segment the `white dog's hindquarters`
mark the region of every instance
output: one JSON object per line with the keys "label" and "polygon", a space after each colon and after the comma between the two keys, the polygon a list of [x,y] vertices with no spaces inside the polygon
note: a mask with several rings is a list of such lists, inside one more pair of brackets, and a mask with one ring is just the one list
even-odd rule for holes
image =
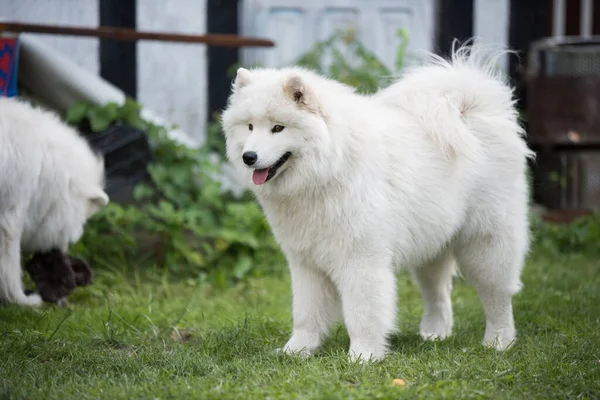
{"label": "white dog's hindquarters", "polygon": [[[521,287],[520,275],[529,248],[527,159],[534,156],[525,143],[523,130],[519,124],[511,89],[493,62],[505,52],[487,52],[485,47],[461,48],[454,53],[451,63],[438,59],[432,66],[409,72],[400,85],[405,91],[438,92],[437,102],[432,96],[430,104],[435,104],[428,118],[427,107],[414,107],[411,112],[416,112],[442,149],[450,149],[450,155],[458,154],[470,159],[475,170],[470,176],[473,181],[464,221],[452,241],[451,250],[463,275],[476,289],[481,299],[486,316],[484,343],[504,351],[516,338],[512,307],[512,297]],[[426,265],[425,270],[416,273],[423,297],[425,308],[421,329],[422,336],[446,337],[452,326],[450,296],[452,259],[442,259]],[[451,122],[458,115],[465,129],[444,129],[442,125],[454,126]]]}
{"label": "white dog's hindquarters", "polygon": [[513,319],[511,298],[521,287],[520,275],[529,246],[528,207],[528,191],[526,173],[527,159],[534,156],[525,143],[523,130],[519,123],[512,90],[494,61],[506,53],[502,51],[492,51],[484,46],[458,48],[449,61],[433,56],[431,65],[407,71],[400,82],[379,94],[379,98],[387,104],[393,104],[414,117],[433,140],[445,156],[463,161],[468,171],[462,180],[470,186],[464,208],[465,216],[445,253],[423,266],[412,268],[414,276],[421,290],[424,303],[424,315],[421,325],[422,337],[443,338],[450,334],[452,327],[452,314],[450,301],[451,271],[456,260],[463,275],[477,290],[485,310],[487,322],[484,342],[502,350],[508,347],[516,337]]}
{"label": "white dog's hindquarters", "polygon": [[528,248],[528,190],[526,176],[527,158],[532,156],[519,125],[510,86],[493,70],[493,62],[484,57],[487,49],[476,46],[457,49],[449,62],[433,56],[430,64],[407,70],[398,82],[372,96],[364,96],[339,83],[300,68],[239,70],[223,121],[229,159],[257,197],[288,260],[292,277],[294,332],[284,348],[285,352],[310,354],[320,347],[321,339],[341,316],[351,337],[350,352],[351,359],[380,359],[386,356],[388,336],[395,330],[396,302],[396,271],[399,266],[410,269],[425,302],[420,334],[428,340],[449,337],[454,327],[450,297],[455,266],[475,287],[482,301],[487,320],[484,341],[500,350],[510,346],[516,335],[512,313],[512,297],[520,288],[520,274]]}

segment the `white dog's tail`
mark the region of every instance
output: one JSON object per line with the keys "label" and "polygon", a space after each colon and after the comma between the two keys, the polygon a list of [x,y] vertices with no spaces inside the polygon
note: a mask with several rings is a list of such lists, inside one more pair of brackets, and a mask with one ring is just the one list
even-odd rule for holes
{"label": "white dog's tail", "polygon": [[396,105],[398,101],[404,104],[403,108],[417,118],[421,125],[431,136],[444,152],[450,156],[460,154],[469,158],[476,157],[482,150],[481,141],[487,139],[495,141],[498,135],[504,135],[503,140],[514,141],[515,146],[528,158],[532,154],[522,139],[525,133],[519,123],[513,91],[496,62],[502,57],[512,52],[504,49],[493,51],[490,47],[478,44],[464,45],[457,48],[454,42],[450,59],[446,59],[433,54],[428,54],[428,61],[425,65],[409,68],[404,72],[400,81],[386,94],[395,96]]}

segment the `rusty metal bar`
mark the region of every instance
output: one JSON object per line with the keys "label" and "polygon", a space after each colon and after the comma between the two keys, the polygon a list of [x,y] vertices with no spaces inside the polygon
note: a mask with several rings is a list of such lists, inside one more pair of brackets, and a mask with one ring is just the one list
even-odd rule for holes
{"label": "rusty metal bar", "polygon": [[0,32],[49,34],[79,36],[93,37],[117,40],[147,40],[202,44],[210,46],[237,47],[273,47],[275,42],[265,39],[248,37],[244,37],[228,34],[216,34],[198,35],[151,32],[144,32],[126,28],[105,27],[91,28],[19,23],[9,22],[0,22]]}

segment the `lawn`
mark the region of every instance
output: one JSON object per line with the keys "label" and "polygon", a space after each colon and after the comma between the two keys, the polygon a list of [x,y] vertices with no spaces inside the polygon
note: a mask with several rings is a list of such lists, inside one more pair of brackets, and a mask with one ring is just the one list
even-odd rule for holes
{"label": "lawn", "polygon": [[[534,254],[529,260],[524,276],[524,289],[514,300],[519,343],[503,355],[481,347],[485,319],[473,289],[458,279],[454,290],[455,328],[453,337],[443,342],[424,342],[416,335],[421,311],[421,302],[414,285],[402,274],[399,284],[401,333],[393,338],[393,355],[376,365],[357,365],[347,362],[345,355],[349,342],[344,328],[335,330],[321,353],[312,359],[302,360],[274,354],[274,349],[284,344],[291,330],[289,281],[287,276],[249,280],[223,291],[212,290],[162,271],[131,266],[96,268],[96,283],[73,293],[69,309],[52,308],[36,311],[8,307],[0,308],[0,397],[36,399],[97,398],[212,398],[216,399],[295,398],[529,398],[600,398],[600,261],[579,255],[549,256]],[[405,385],[393,387],[392,380],[402,378]]]}

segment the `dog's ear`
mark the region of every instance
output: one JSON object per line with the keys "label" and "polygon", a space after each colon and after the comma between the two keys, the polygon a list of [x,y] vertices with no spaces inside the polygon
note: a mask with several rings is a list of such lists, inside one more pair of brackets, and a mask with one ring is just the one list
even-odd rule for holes
{"label": "dog's ear", "polygon": [[305,85],[300,77],[293,75],[287,79],[284,88],[286,94],[298,104],[306,104],[307,98],[307,94]]}
{"label": "dog's ear", "polygon": [[71,179],[68,184],[71,192],[81,198],[88,201],[89,204],[95,207],[100,207],[104,206],[108,204],[110,200],[108,194],[104,190],[101,185],[97,184],[89,183],[82,183],[78,181]]}
{"label": "dog's ear", "polygon": [[284,84],[284,91],[286,95],[300,106],[312,112],[318,113],[319,111],[318,105],[314,101],[314,96],[312,96],[312,92],[301,77],[296,75],[291,75],[293,76],[288,77]]}
{"label": "dog's ear", "polygon": [[101,189],[98,188],[98,189],[88,194],[88,199],[90,203],[97,207],[102,207],[108,204],[109,202],[109,197],[105,191]]}
{"label": "dog's ear", "polygon": [[98,187],[91,190],[86,191],[85,197],[87,201],[86,208],[86,217],[89,218],[95,214],[100,209],[105,206],[110,202],[109,197],[105,191]]}
{"label": "dog's ear", "polygon": [[236,73],[236,77],[233,83],[233,87],[234,91],[236,91],[242,88],[250,83],[252,79],[252,72],[247,69],[243,68],[238,68],[237,72]]}

